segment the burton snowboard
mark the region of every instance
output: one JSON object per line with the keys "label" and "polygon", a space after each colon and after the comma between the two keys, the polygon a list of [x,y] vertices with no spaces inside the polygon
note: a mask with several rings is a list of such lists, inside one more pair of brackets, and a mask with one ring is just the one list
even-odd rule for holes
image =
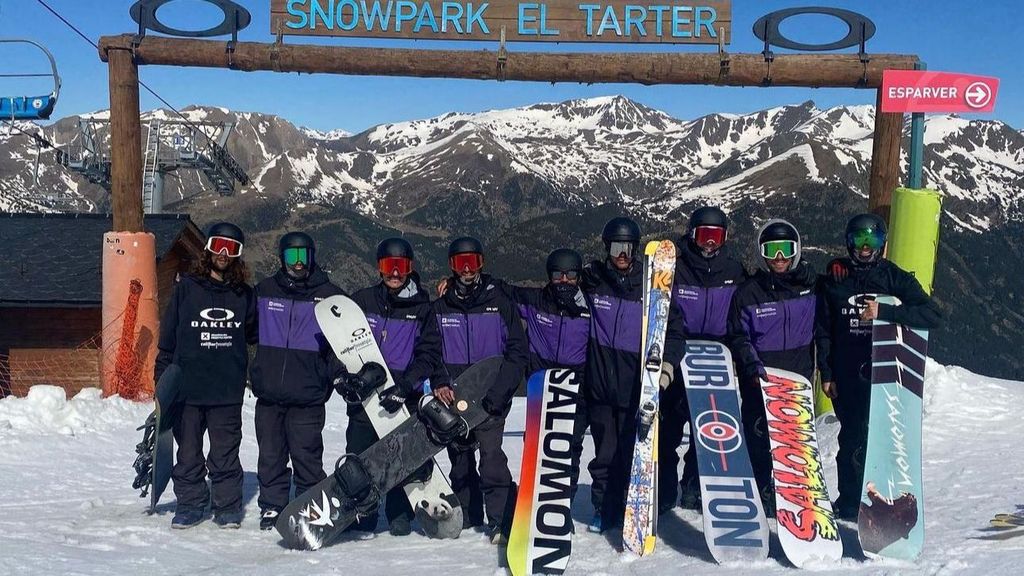
{"label": "burton snowboard", "polygon": [[623,548],[641,556],[652,553],[656,543],[657,517],[657,453],[659,425],[658,420],[660,392],[659,382],[662,369],[662,359],[667,327],[675,262],[675,244],[669,240],[647,242],[644,254],[645,285],[643,295],[643,314],[641,334],[641,351],[644,364],[641,374],[641,384],[636,437],[633,454],[623,524]]}
{"label": "burton snowboard", "polygon": [[705,539],[712,555],[717,562],[764,559],[768,553],[769,531],[745,442],[741,419],[737,384],[731,354],[726,346],[715,341],[688,340],[681,365],[691,418],[691,441],[695,442],[702,500]]}
{"label": "burton snowboard", "polygon": [[[922,422],[922,403],[928,332],[876,319],[872,326],[872,354],[870,412],[864,475],[864,483],[858,519],[858,532],[861,545],[866,555],[912,560],[920,554],[924,539],[921,426]],[[899,301],[891,296],[878,296],[878,302],[893,305]]]}
{"label": "burton snowboard", "polygon": [[[383,495],[406,480],[445,447],[425,421],[430,413],[438,413],[430,407],[441,405],[439,400],[428,397],[417,417],[407,419],[392,431],[359,455],[348,455],[339,460],[333,473],[290,503],[282,512],[275,526],[287,548],[315,550],[329,543],[360,517],[376,512]],[[460,433],[465,434],[488,418],[480,403],[497,378],[503,359],[493,356],[471,366],[453,382],[456,398],[451,409],[442,411],[461,421]]]}
{"label": "burton snowboard", "polygon": [[177,364],[171,364],[165,369],[156,386],[154,397],[154,410],[139,429],[143,431],[143,440],[136,447],[137,457],[133,465],[137,475],[133,483],[133,489],[141,489],[140,497],[150,496],[150,502],[147,513],[154,513],[160,498],[170,480],[174,455],[174,443],[172,427],[180,407],[177,401],[180,386],[181,370]]}
{"label": "burton snowboard", "polygon": [[513,576],[544,573],[561,575],[568,565],[574,528],[571,513],[571,480],[572,440],[579,389],[579,375],[565,368],[535,372],[528,380],[526,426],[519,488],[507,552],[508,564]]}
{"label": "burton snowboard", "polygon": [[[364,313],[354,301],[340,294],[325,299],[316,305],[315,310],[317,321],[326,339],[349,372],[357,372],[364,363],[372,361],[384,367],[387,374],[387,381],[382,390],[395,384]],[[428,536],[440,538],[457,538],[463,529],[462,508],[447,479],[434,462],[428,465],[429,475],[423,480],[411,481],[403,486],[421,527]],[[404,406],[392,415],[381,407],[378,394],[370,394],[363,402],[363,407],[373,426],[378,438],[382,438],[394,430],[409,417],[409,412]]]}
{"label": "burton snowboard", "polygon": [[837,561],[842,558],[843,548],[828,492],[815,430],[814,391],[812,384],[799,374],[774,368],[767,368],[767,378],[761,381],[772,458],[774,486],[779,539],[786,556],[795,566],[800,567],[811,560]]}

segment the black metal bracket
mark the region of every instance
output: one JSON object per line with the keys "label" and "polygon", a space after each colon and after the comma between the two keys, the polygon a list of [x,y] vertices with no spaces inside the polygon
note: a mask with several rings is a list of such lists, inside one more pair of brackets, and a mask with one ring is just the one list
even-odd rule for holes
{"label": "black metal bracket", "polygon": [[246,8],[230,0],[202,0],[222,10],[224,17],[219,25],[203,30],[182,30],[168,26],[159,21],[156,14],[161,7],[176,0],[138,0],[130,7],[130,15],[139,25],[139,32],[136,38],[139,42],[148,30],[172,36],[196,38],[221,36],[231,34],[231,43],[236,43],[238,32],[248,27],[251,22],[251,14]]}

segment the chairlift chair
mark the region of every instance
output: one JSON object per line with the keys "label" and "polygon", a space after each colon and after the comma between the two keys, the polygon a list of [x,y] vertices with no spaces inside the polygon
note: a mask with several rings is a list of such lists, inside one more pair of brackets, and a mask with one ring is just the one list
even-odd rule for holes
{"label": "chairlift chair", "polygon": [[51,69],[50,73],[2,73],[0,77],[18,78],[39,77],[51,77],[53,81],[53,89],[50,94],[37,96],[0,96],[0,119],[7,120],[45,120],[50,118],[59,97],[61,82],[54,57],[44,46],[31,40],[23,39],[0,39],[0,44],[18,43],[31,45],[44,53],[50,62]]}

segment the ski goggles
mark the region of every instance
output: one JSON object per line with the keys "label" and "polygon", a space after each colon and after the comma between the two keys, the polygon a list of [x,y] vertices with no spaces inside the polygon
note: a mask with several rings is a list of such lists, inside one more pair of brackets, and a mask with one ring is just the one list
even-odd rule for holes
{"label": "ski goggles", "polygon": [[413,263],[412,259],[401,257],[386,257],[378,260],[378,271],[385,276],[405,276],[410,274],[413,270]]}
{"label": "ski goggles", "polygon": [[289,267],[295,266],[296,264],[300,263],[307,267],[309,266],[310,261],[308,248],[302,247],[297,247],[293,248],[286,248],[283,253],[283,259],[286,266]]}
{"label": "ski goggles", "polygon": [[214,254],[223,254],[229,257],[239,257],[242,252],[243,244],[236,240],[230,238],[219,236],[212,236],[208,238],[205,249]]}
{"label": "ski goggles", "polygon": [[628,259],[633,257],[634,249],[635,249],[634,244],[630,242],[614,241],[609,243],[608,253],[613,259],[624,255]]}
{"label": "ski goggles", "polygon": [[727,238],[727,232],[725,228],[717,226],[697,226],[693,232],[693,239],[696,244],[703,248],[717,248],[722,246],[725,242]]}
{"label": "ski goggles", "polygon": [[578,280],[579,272],[575,270],[562,271],[558,270],[553,270],[549,272],[549,277],[552,282],[559,282],[564,278],[570,281],[574,281]]}
{"label": "ski goggles", "polygon": [[468,271],[474,273],[482,269],[483,265],[483,255],[478,253],[461,253],[450,256],[449,261],[451,270],[458,272]]}
{"label": "ski goggles", "polygon": [[771,260],[779,258],[790,259],[795,257],[797,250],[797,243],[792,240],[776,240],[765,242],[760,244],[761,256],[766,259]]}
{"label": "ski goggles", "polygon": [[864,228],[847,234],[847,244],[859,249],[865,246],[872,250],[881,250],[886,241],[885,233],[880,230],[871,228]]}

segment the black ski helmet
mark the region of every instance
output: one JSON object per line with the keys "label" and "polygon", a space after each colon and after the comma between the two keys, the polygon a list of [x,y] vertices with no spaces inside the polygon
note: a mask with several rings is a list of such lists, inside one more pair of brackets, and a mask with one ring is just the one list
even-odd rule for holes
{"label": "black ski helmet", "polygon": [[639,245],[641,234],[639,226],[634,220],[626,217],[614,217],[606,223],[602,232],[602,239],[607,249],[611,242],[628,242],[635,245]]}
{"label": "black ski helmet", "polygon": [[410,260],[414,260],[414,253],[411,244],[403,238],[396,237],[392,237],[384,240],[379,243],[376,249],[376,259],[379,260],[389,257],[395,257],[406,258]]}
{"label": "black ski helmet", "polygon": [[768,269],[765,259],[760,251],[760,246],[767,242],[778,240],[789,240],[795,242],[796,246],[795,253],[789,269],[792,270],[796,268],[800,261],[802,253],[802,246],[800,234],[795,227],[788,221],[781,219],[772,219],[761,228],[758,238],[758,252],[762,257],[758,260],[758,265],[764,269]]}
{"label": "black ski helmet", "polygon": [[880,236],[882,242],[882,246],[876,250],[867,263],[876,262],[880,257],[884,249],[885,242],[887,241],[887,229],[885,221],[880,217],[871,213],[863,213],[854,216],[847,222],[845,233],[845,241],[848,254],[853,262],[862,262],[857,255],[859,247],[855,245],[855,233],[863,231],[871,231]]}
{"label": "black ski helmet", "polygon": [[234,224],[227,222],[219,222],[210,226],[207,233],[207,238],[215,236],[223,237],[238,241],[240,243],[245,244],[245,238],[241,229]]}
{"label": "black ski helmet", "polygon": [[476,238],[469,236],[464,236],[455,239],[450,243],[448,251],[448,257],[450,258],[456,254],[469,253],[484,254],[483,244]]}
{"label": "black ski helmet", "polygon": [[579,253],[573,250],[565,248],[560,248],[551,252],[548,256],[546,262],[546,270],[549,275],[553,272],[561,272],[574,271],[578,273],[582,271],[583,267],[582,258]]}
{"label": "black ski helmet", "polygon": [[712,206],[704,206],[697,209],[691,214],[688,225],[688,233],[692,236],[695,229],[699,226],[714,226],[728,229],[728,224],[727,215],[720,208]]}
{"label": "black ski helmet", "polygon": [[289,248],[306,248],[309,253],[309,266],[306,267],[311,271],[315,268],[316,264],[315,255],[315,242],[307,233],[295,231],[287,233],[280,238],[278,254],[282,269],[288,268],[285,263],[284,254],[285,250]]}

